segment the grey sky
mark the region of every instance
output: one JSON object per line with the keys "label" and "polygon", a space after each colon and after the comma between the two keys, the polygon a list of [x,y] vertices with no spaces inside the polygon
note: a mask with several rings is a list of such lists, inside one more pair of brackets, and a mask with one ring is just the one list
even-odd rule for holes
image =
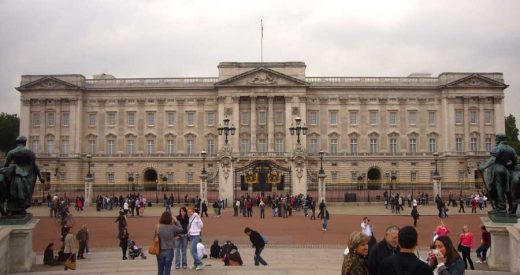
{"label": "grey sky", "polygon": [[158,77],[217,76],[217,64],[222,61],[260,61],[260,18],[264,19],[264,61],[304,61],[307,65],[307,76],[406,76],[413,72],[428,72],[435,76],[442,72],[464,71],[503,72],[506,83],[510,85],[506,92],[506,114],[512,113],[520,120],[520,95],[518,91],[520,82],[520,1],[301,1],[242,1],[79,1],[1,0],[0,6],[0,112],[19,113],[19,93],[13,88],[19,85],[21,74],[82,74],[89,78],[98,73],[109,73],[119,77]]}

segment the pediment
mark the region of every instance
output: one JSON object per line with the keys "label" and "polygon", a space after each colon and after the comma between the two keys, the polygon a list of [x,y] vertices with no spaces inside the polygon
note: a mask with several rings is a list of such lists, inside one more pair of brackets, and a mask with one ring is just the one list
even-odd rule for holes
{"label": "pediment", "polygon": [[508,88],[505,84],[487,77],[477,74],[473,74],[442,86],[448,88]]}
{"label": "pediment", "polygon": [[80,87],[54,77],[50,76],[47,76],[25,84],[17,88],[19,90],[71,90],[75,90],[80,89]]}
{"label": "pediment", "polygon": [[265,86],[308,86],[309,84],[304,81],[282,73],[264,67],[260,67],[252,70],[232,77],[218,82],[214,85],[217,87],[222,86]]}

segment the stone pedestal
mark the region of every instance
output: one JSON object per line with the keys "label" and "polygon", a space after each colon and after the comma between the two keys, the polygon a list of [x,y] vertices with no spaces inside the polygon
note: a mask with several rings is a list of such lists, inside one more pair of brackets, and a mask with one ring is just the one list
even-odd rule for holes
{"label": "stone pedestal", "polygon": [[488,217],[482,217],[481,219],[483,224],[484,224],[491,235],[491,246],[489,250],[488,265],[489,269],[493,271],[501,271],[520,272],[520,261],[518,260],[520,257],[520,223],[513,224],[509,223],[495,223]]}
{"label": "stone pedestal", "polygon": [[226,160],[219,163],[219,200],[228,200],[228,205],[231,205],[233,202],[234,169],[233,164],[230,160],[226,159]]}
{"label": "stone pedestal", "polygon": [[33,251],[32,243],[33,239],[33,231],[39,220],[37,219],[33,219],[23,225],[8,225],[0,227],[0,263],[6,263],[0,265],[0,274],[6,274],[22,272],[28,272],[30,271],[35,260],[35,254]]}
{"label": "stone pedestal", "polygon": [[93,186],[92,188],[93,181],[92,177],[86,177],[85,180],[85,196],[84,194],[85,202],[84,207],[86,208],[90,206],[92,202],[93,196]]}

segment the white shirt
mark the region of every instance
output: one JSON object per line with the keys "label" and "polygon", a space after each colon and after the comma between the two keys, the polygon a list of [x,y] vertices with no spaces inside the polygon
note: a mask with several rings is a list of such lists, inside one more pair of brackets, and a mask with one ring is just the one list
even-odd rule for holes
{"label": "white shirt", "polygon": [[129,208],[128,202],[126,201],[125,200],[123,207],[124,210],[128,210]]}
{"label": "white shirt", "polygon": [[194,236],[199,236],[201,232],[203,225],[203,223],[200,217],[197,213],[194,213],[190,216],[189,221],[189,226],[188,231],[189,235]]}
{"label": "white shirt", "polygon": [[363,222],[361,224],[362,233],[369,237],[372,236],[372,228],[370,224]]}
{"label": "white shirt", "polygon": [[204,255],[207,255],[207,253],[205,249],[205,246],[200,242],[198,242],[196,247],[197,249],[197,255],[199,259],[202,259]]}

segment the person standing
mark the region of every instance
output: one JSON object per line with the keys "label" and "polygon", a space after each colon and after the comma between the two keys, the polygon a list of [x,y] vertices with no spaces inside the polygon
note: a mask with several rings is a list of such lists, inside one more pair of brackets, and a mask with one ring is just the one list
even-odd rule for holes
{"label": "person standing", "polygon": [[441,219],[440,221],[440,225],[437,226],[435,230],[435,235],[436,233],[437,237],[443,236],[447,236],[450,232],[449,228],[447,227]]}
{"label": "person standing", "polygon": [[248,227],[244,228],[244,233],[248,235],[252,244],[252,245],[255,249],[254,263],[256,267],[257,265],[258,267],[259,263],[265,266],[268,265],[266,261],[261,257],[261,253],[264,248],[266,244],[264,239],[258,232],[253,230]]}
{"label": "person standing", "polygon": [[468,261],[470,266],[471,270],[474,270],[474,266],[470,256],[471,248],[473,245],[473,233],[469,231],[468,226],[464,224],[460,238],[461,252],[463,257],[464,265],[465,263],[465,268],[468,269]]}
{"label": "person standing", "polygon": [[118,237],[120,241],[119,246],[121,247],[123,256],[122,258],[123,260],[127,260],[126,254],[128,246],[129,234],[127,228],[124,228],[122,232],[120,233]]}
{"label": "person standing", "polygon": [[361,232],[352,232],[349,237],[348,246],[349,251],[348,255],[344,256],[341,274],[344,275],[364,275],[368,274],[368,270],[365,261],[369,251],[368,245],[369,237],[365,234]]}
{"label": "person standing", "polygon": [[419,214],[417,207],[418,206],[415,206],[412,208],[411,215],[414,221],[414,227],[418,226],[417,225],[417,220],[418,220],[420,215]]}
{"label": "person standing", "polygon": [[85,259],[84,254],[86,247],[87,242],[89,238],[89,234],[87,229],[87,225],[85,223],[76,235],[76,239],[77,239],[79,243],[79,247],[77,259]]}
{"label": "person standing", "polygon": [[481,239],[481,245],[477,248],[476,253],[478,258],[477,263],[485,263],[486,261],[486,257],[487,251],[489,248],[491,244],[491,236],[484,225],[481,225],[481,234],[482,232]]}
{"label": "person standing", "polygon": [[260,199],[259,207],[260,209],[260,218],[263,219],[265,218],[265,202],[264,204],[263,199]]}
{"label": "person standing", "polygon": [[188,233],[189,238],[190,242],[190,251],[192,258],[193,256],[194,264],[193,269],[199,270],[203,268],[203,264],[197,254],[197,245],[199,241],[203,224],[202,220],[196,212],[194,208],[189,208],[188,211],[189,218]]}
{"label": "person standing", "polygon": [[[75,261],[75,257],[73,257],[73,253],[77,251],[75,239],[72,231],[73,231],[71,227],[66,227],[65,231],[66,233],[64,240],[64,249],[63,251],[64,255],[64,259],[68,259],[72,257]],[[65,270],[69,269],[67,268],[69,267],[65,266]]]}
{"label": "person standing", "polygon": [[310,219],[312,220],[316,220],[316,202],[314,198],[311,198],[311,206],[310,204],[311,211],[311,215]]}
{"label": "person standing", "polygon": [[329,211],[328,213],[327,207],[325,207],[323,208],[322,221],[322,229],[323,231],[327,231],[328,226],[328,222],[330,218]]}
{"label": "person standing", "polygon": [[121,233],[127,226],[127,221],[125,213],[122,209],[119,214],[120,214],[116,219],[114,222],[114,223],[118,223],[118,234],[122,234]]}
{"label": "person standing", "polygon": [[240,207],[240,200],[237,199],[234,205],[233,204],[234,215],[235,217],[238,216],[238,211]]}
{"label": "person standing", "polygon": [[154,236],[157,235],[159,236],[160,244],[160,253],[156,256],[158,269],[158,275],[169,275],[171,272],[171,268],[173,260],[174,254],[174,240],[176,234],[182,232],[182,228],[176,218],[171,216],[171,212],[166,211],[162,213],[160,218],[159,223],[156,227]]}
{"label": "person standing", "polygon": [[188,234],[187,236],[188,231],[189,219],[186,207],[182,206],[179,210],[179,215],[176,217],[183,229],[181,233],[177,234],[175,240],[175,268],[177,269],[181,268],[181,264],[183,269],[187,269],[187,252]]}
{"label": "person standing", "polygon": [[[207,218],[208,216],[208,212],[207,214],[208,208],[206,201],[204,201],[206,200],[202,201],[201,210],[201,217],[204,217],[204,214]],[[219,217],[218,212],[217,210],[217,217]]]}
{"label": "person standing", "polygon": [[459,208],[458,212],[460,213],[462,213],[460,212],[465,213],[464,204],[464,199],[462,195],[462,193],[459,197]]}
{"label": "person standing", "polygon": [[385,233],[384,239],[379,242],[370,250],[367,261],[367,264],[370,274],[377,274],[379,266],[383,260],[399,252],[398,241],[398,237],[399,227],[393,225],[386,228]]}
{"label": "person standing", "polygon": [[429,254],[427,262],[430,267],[437,270],[437,274],[444,275],[463,275],[465,270],[464,268],[464,264],[459,254],[456,250],[451,240],[448,236],[443,236],[436,239],[434,243],[434,246],[436,250],[432,250]]}

